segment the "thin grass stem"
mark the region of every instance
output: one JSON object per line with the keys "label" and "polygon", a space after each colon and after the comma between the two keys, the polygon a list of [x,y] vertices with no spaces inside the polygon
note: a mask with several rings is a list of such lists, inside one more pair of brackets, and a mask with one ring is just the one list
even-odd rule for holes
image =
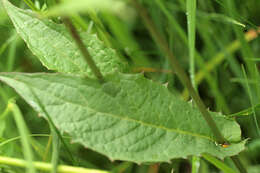
{"label": "thin grass stem", "polygon": [[[13,142],[17,140],[21,139],[21,136],[17,136],[17,137],[12,138],[4,140],[4,141],[0,143],[0,147],[1,147],[10,143],[11,142]],[[52,135],[46,134],[31,134],[28,136],[33,137],[49,137]],[[64,138],[71,139],[71,137],[65,136],[62,137]]]}
{"label": "thin grass stem", "polygon": [[160,34],[157,30],[153,22],[150,18],[145,8],[140,5],[137,1],[138,0],[132,0],[133,4],[139,13],[145,24],[150,33],[158,46],[166,56],[171,64],[172,69],[174,70],[179,78],[183,84],[188,90],[191,96],[195,102],[209,126],[215,136],[217,141],[220,143],[224,143],[225,141],[224,137],[223,137],[218,128],[216,124],[210,115],[200,97],[196,92],[192,85],[192,84],[182,67],[180,66],[178,61],[177,60],[174,56],[172,52],[169,48],[167,43]]}
{"label": "thin grass stem", "polygon": [[30,140],[28,130],[25,123],[21,112],[19,108],[14,102],[14,100],[11,100],[8,105],[13,113],[15,122],[16,122],[16,125],[21,136],[21,141],[23,149],[23,153],[26,160],[27,160],[26,165],[26,166],[28,173],[35,173],[36,171],[36,170],[33,164],[33,153],[32,148],[30,144]]}
{"label": "thin grass stem", "polygon": [[[196,73],[195,78],[197,85],[201,83],[208,73],[209,73],[225,60],[227,53],[232,54],[230,53],[234,53],[237,50],[242,46],[241,42],[238,40],[236,40],[234,41],[228,45],[224,51],[220,52],[213,57],[210,61],[205,64],[205,68],[203,68]],[[260,26],[257,30],[253,29],[254,30],[250,30],[245,34],[245,38],[247,42],[249,42],[257,38],[260,34]],[[185,89],[182,94],[183,98],[185,98],[185,100],[188,96],[188,91],[189,90]]]}
{"label": "thin grass stem", "polygon": [[58,135],[55,130],[55,128],[54,130],[52,127],[51,132],[53,138],[52,143],[52,159],[51,157],[52,168],[51,173],[57,173],[57,170],[59,161],[60,145],[60,140]]}
{"label": "thin grass stem", "polygon": [[79,35],[76,29],[71,21],[68,17],[65,17],[63,20],[66,26],[70,32],[71,36],[72,36],[81,52],[90,68],[94,74],[101,83],[105,82],[104,81],[103,75],[101,73],[99,69],[96,65],[90,54],[87,49],[84,45],[84,44]]}
{"label": "thin grass stem", "polygon": [[200,157],[196,156],[192,156],[191,162],[192,164],[192,173],[199,173],[200,163]]}
{"label": "thin grass stem", "polygon": [[187,0],[187,10],[186,15],[187,13],[188,31],[189,53],[190,61],[189,59],[190,65],[190,76],[191,82],[194,88],[196,89],[195,76],[195,39],[196,33],[195,35],[196,27],[196,0]]}
{"label": "thin grass stem", "polygon": [[219,160],[212,156],[208,154],[202,154],[202,157],[209,162],[225,173],[236,173],[238,172],[234,170],[228,166],[222,161]]}
{"label": "thin grass stem", "polygon": [[246,84],[249,97],[251,105],[253,116],[253,121],[255,125],[256,131],[259,138],[260,136],[260,131],[256,115],[255,107],[253,103],[253,98],[250,86],[248,80],[248,79],[244,66],[242,66],[242,70],[245,80],[246,80]]}
{"label": "thin grass stem", "polygon": [[[197,88],[195,80],[195,46],[196,28],[196,5],[197,1],[195,0],[187,0],[186,2],[187,6],[186,7],[186,11],[188,27],[188,39],[189,57],[189,70],[191,83],[195,90],[197,90]],[[192,173],[198,173],[200,162],[200,158],[196,156],[192,156]]]}
{"label": "thin grass stem", "polygon": [[[139,4],[137,0],[132,0],[133,5],[134,5],[141,17],[150,33],[158,46],[161,50],[166,56],[171,64],[172,68],[176,73],[179,78],[183,84],[188,90],[195,103],[202,114],[203,117],[209,126],[213,133],[217,141],[217,142],[222,143],[227,142],[222,135],[215,122],[212,118],[205,106],[200,97],[195,90],[191,82],[186,74],[186,73],[180,65],[178,61],[174,56],[172,52],[169,48],[167,43],[157,30],[154,23],[153,22],[150,18],[146,9]],[[233,156],[232,159],[241,173],[245,173],[247,172],[243,166],[238,158],[239,157]]]}
{"label": "thin grass stem", "polygon": [[[89,169],[80,167],[69,166],[65,165],[59,165],[57,169],[57,172],[60,173],[110,173],[107,171],[93,169]],[[15,158],[7,157],[0,156],[0,164],[2,164],[19,167],[23,168],[27,168],[26,167],[28,163],[24,160]],[[44,171],[50,172],[52,168],[52,164],[43,162],[33,162],[33,165],[36,169]]]}

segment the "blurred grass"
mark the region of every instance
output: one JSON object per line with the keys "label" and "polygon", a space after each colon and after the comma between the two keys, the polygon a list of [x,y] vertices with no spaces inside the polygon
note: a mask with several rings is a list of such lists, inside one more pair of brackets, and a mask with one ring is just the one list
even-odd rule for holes
{"label": "blurred grass", "polygon": [[203,154],[203,158],[214,165],[218,168],[225,173],[237,173],[237,171],[231,168],[221,161],[207,154]]}
{"label": "blurred grass", "polygon": [[257,137],[260,137],[260,131],[257,118],[256,116],[256,112],[255,107],[253,100],[252,90],[250,86],[248,81],[248,77],[245,71],[244,65],[243,67],[242,65],[242,69],[244,77],[246,81],[246,85],[248,90],[248,95],[250,100],[252,111],[252,116],[253,122],[255,126]]}
{"label": "blurred grass", "polygon": [[21,141],[23,153],[25,158],[27,162],[26,169],[28,173],[36,173],[36,170],[33,163],[34,158],[32,148],[30,143],[31,143],[29,135],[29,132],[27,128],[22,114],[19,108],[15,103],[14,100],[11,100],[8,104],[9,109],[13,112],[15,122],[18,130],[21,137]]}
{"label": "blurred grass", "polygon": [[[258,131],[256,125],[259,121],[260,88],[259,65],[260,41],[258,35],[260,31],[260,0],[239,1],[229,0],[217,0],[213,1],[201,0],[196,3],[197,14],[196,18],[191,11],[190,22],[196,26],[192,26],[188,30],[186,13],[188,9],[186,3],[195,1],[188,0],[184,1],[156,0],[152,1],[146,0],[139,0],[148,10],[159,31],[168,42],[169,46],[187,72],[194,72],[194,81],[201,96],[210,110],[223,112],[237,119],[241,126],[244,139],[251,138],[248,142],[249,148],[241,154],[242,160],[251,171],[260,164],[259,153],[260,144]],[[117,50],[121,57],[129,62],[134,72],[144,72],[146,77],[164,84],[168,83],[169,90],[187,100],[189,98],[185,90],[169,67],[168,62],[160,52],[152,40],[136,12],[128,5],[127,10],[114,13],[107,11],[88,11],[81,14],[73,14],[72,19],[78,29],[97,34],[107,45]],[[10,113],[3,117],[9,99],[15,97],[25,120],[27,127],[32,134],[50,134],[48,124],[45,120],[38,118],[36,113],[16,95],[13,90],[0,83],[0,155],[15,157],[23,157],[23,149],[16,140],[3,145],[9,139],[19,136],[19,132],[16,128],[14,120]],[[0,2],[0,71],[11,71],[38,72],[47,71],[31,53],[14,31],[14,29]],[[92,168],[105,169],[118,173],[146,173],[152,168],[147,165],[139,165],[118,161],[112,162],[107,158],[95,152],[85,149],[81,146],[72,143],[69,148],[80,166]],[[32,137],[34,142],[33,147],[35,160],[51,161],[51,146],[47,137]],[[177,159],[169,163],[160,164],[158,173],[167,173],[172,171],[188,173],[192,164],[189,160]],[[209,163],[201,159],[199,173],[220,172],[214,165],[223,164],[220,168],[233,169],[232,164],[226,160],[220,163],[214,159]],[[27,1],[28,6],[20,1],[14,0],[11,2],[22,7],[35,9],[39,5],[41,10],[55,6],[55,0],[31,0]],[[59,163],[66,164],[73,164],[64,147],[61,145],[59,157]],[[4,170],[23,173],[23,169],[9,167]],[[60,22],[59,18],[52,18],[55,22]],[[245,67],[243,72],[241,65]],[[68,139],[64,139],[66,143],[68,143]],[[196,30],[196,37],[193,38]]]}

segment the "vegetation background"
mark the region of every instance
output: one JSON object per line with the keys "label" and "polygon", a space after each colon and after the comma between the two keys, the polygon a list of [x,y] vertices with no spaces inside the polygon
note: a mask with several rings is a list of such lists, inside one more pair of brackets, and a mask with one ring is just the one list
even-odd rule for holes
{"label": "vegetation background", "polygon": [[[187,14],[186,1],[182,0],[142,0],[141,2],[148,11],[157,28],[169,44],[170,48],[186,70],[195,76],[194,84],[207,107],[212,111],[220,112],[235,117],[241,126],[243,139],[248,139],[247,149],[239,155],[243,163],[251,172],[260,173],[260,132],[258,127],[259,123],[260,87],[259,67],[260,57],[260,39],[258,35],[260,31],[260,0],[198,0],[197,5],[196,18],[191,18],[190,22],[196,24],[196,47],[193,66],[189,52],[192,48],[192,44],[188,40]],[[131,66],[133,73],[143,72],[147,78],[157,81],[163,84],[167,83],[169,90],[185,100],[190,100],[187,92],[170,68],[167,60],[155,44],[134,8],[130,6],[124,11],[108,12],[110,11],[90,12],[73,16],[73,21],[79,30],[88,31],[92,33],[97,33],[98,37],[107,45],[117,50],[121,57],[127,61]],[[7,106],[10,99],[15,98],[33,138],[32,144],[37,154],[37,160],[49,162],[51,158],[50,131],[47,122],[39,117],[14,91],[0,82],[0,155],[18,158],[23,158],[23,149],[20,144],[16,127],[12,112],[7,112]],[[29,50],[25,44],[17,34],[8,16],[0,3],[0,72],[39,72],[48,71]],[[81,167],[109,170],[119,173],[167,173],[173,171],[182,173],[191,172],[192,159],[176,159],[170,163],[137,165],[132,163],[116,161],[112,162],[106,157],[90,150],[85,149],[78,144],[72,144],[67,141],[73,153],[78,159]],[[220,172],[214,165],[214,161],[203,158],[199,160],[200,166],[199,173]],[[34,0],[34,4],[38,9],[43,11],[55,5],[54,0]],[[4,165],[0,165],[0,172],[24,172],[24,169]],[[70,161],[62,148],[60,154],[61,163],[71,165]],[[29,8],[24,1],[13,0],[12,3],[21,8]],[[227,158],[224,162],[231,167],[235,167]],[[60,23],[59,18],[53,18],[56,22]]]}

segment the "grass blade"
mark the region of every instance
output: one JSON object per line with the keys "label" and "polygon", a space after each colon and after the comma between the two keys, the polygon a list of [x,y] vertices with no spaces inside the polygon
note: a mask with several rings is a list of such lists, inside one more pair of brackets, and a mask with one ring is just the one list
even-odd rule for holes
{"label": "grass blade", "polygon": [[187,0],[187,13],[188,31],[188,36],[189,48],[190,66],[190,76],[193,87],[196,89],[195,78],[195,43],[196,19],[196,0]]}
{"label": "grass blade", "polygon": [[[110,173],[107,171],[105,171],[93,169],[89,169],[80,167],[76,167],[64,165],[59,165],[58,168],[58,173]],[[27,164],[27,163],[25,160],[8,157],[4,157],[0,156],[0,164],[2,164],[19,167],[25,168]],[[41,162],[33,162],[33,166],[39,170],[46,171],[51,171],[52,167],[53,166],[49,163]]]}
{"label": "grass blade", "polygon": [[[235,40],[227,46],[226,50],[223,51],[216,54],[210,61],[205,64],[205,68],[202,69],[197,72],[195,78],[197,85],[201,83],[207,74],[209,73],[224,61],[227,57],[227,53],[233,53],[243,46],[239,40]],[[260,32],[260,28],[259,26],[258,30],[250,30],[245,34],[245,38],[247,42],[249,42],[255,39],[259,36]],[[188,91],[189,90],[185,89],[182,94],[184,98],[187,98],[188,96]]]}
{"label": "grass blade", "polygon": [[232,117],[243,116],[247,116],[253,114],[254,111],[252,110],[256,110],[258,108],[259,109],[260,108],[260,104],[258,104],[254,106],[249,108],[236,113],[228,115],[228,117]]}
{"label": "grass blade", "polygon": [[219,160],[214,157],[211,156],[207,154],[203,154],[203,156],[202,154],[203,158],[209,162],[214,165],[218,168],[225,173],[236,173],[238,172],[234,170],[228,166],[223,162]]}
{"label": "grass blade", "polygon": [[12,34],[12,36],[1,45],[0,50],[0,56],[1,56],[9,45],[10,44],[17,38],[17,34],[15,33],[16,34]]}
{"label": "grass blade", "polygon": [[126,8],[126,6],[124,2],[123,1],[109,0],[77,0],[73,1],[63,1],[59,4],[54,6],[46,13],[46,17],[55,16],[66,16],[71,15],[76,13],[90,11],[94,9],[94,10],[111,11],[117,13],[121,10],[125,10]]}
{"label": "grass blade", "polygon": [[37,8],[31,0],[24,0],[24,1],[28,7],[32,9],[34,11],[38,11],[38,9]]}
{"label": "grass blade", "polygon": [[[162,12],[166,17],[168,19],[169,23],[173,29],[180,38],[185,45],[185,46],[189,47],[189,43],[186,33],[179,23],[178,23],[176,19],[169,11],[163,1],[157,0],[155,0],[156,5],[159,7]],[[218,86],[214,84],[217,82],[215,78],[209,73],[206,73],[205,77],[212,91],[212,93],[216,99],[216,104],[220,106],[217,107],[221,107],[224,111],[228,113],[229,112],[227,104],[226,105],[225,100],[224,98],[219,90]],[[196,62],[200,69],[205,69],[206,63],[205,65],[204,59],[198,51],[196,51],[196,47],[195,49],[194,47],[195,53]],[[188,95],[185,95],[184,99],[187,100],[188,100]],[[192,83],[197,83],[196,81]]]}
{"label": "grass blade", "polygon": [[200,157],[194,156],[192,158],[192,173],[199,173],[200,163]]}
{"label": "grass blade", "polygon": [[[195,76],[195,46],[196,28],[196,0],[188,0],[186,1],[187,5],[187,10],[186,15],[187,13],[188,31],[188,38],[189,56],[189,62],[190,76],[191,82],[194,88],[196,89]],[[199,157],[195,156],[193,156],[192,159],[192,173],[197,173],[199,168],[200,161]]]}
{"label": "grass blade", "polygon": [[251,88],[250,88],[247,75],[243,66],[242,65],[242,70],[244,75],[245,81],[246,79],[246,84],[248,91],[248,93],[252,109],[253,115],[253,121],[255,125],[256,131],[259,138],[260,135],[260,131],[256,115],[255,108],[253,102],[253,98]]}
{"label": "grass blade", "polygon": [[51,173],[57,173],[57,171],[59,160],[59,156],[60,144],[59,137],[55,130],[55,129],[52,128],[51,131],[53,139],[52,142],[53,145],[52,146],[53,149],[52,154],[52,158],[51,160],[52,164],[52,168]]}
{"label": "grass blade", "polygon": [[24,156],[27,161],[26,164],[27,169],[28,173],[35,173],[36,171],[33,162],[33,152],[30,144],[30,140],[28,131],[25,123],[21,112],[19,108],[14,102],[14,100],[11,100],[8,105],[12,111],[14,116],[14,119],[16,123],[18,130],[21,136],[21,141],[23,149]]}
{"label": "grass blade", "polygon": [[7,64],[6,70],[9,72],[13,71],[14,67],[14,63],[16,54],[17,45],[19,40],[18,39],[20,38],[16,37],[18,35],[14,32],[12,32],[12,36],[13,34],[15,38],[10,45],[8,53]]}

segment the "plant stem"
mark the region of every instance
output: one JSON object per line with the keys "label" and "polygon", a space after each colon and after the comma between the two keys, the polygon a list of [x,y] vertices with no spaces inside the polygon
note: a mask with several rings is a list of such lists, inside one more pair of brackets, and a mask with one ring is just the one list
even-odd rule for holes
{"label": "plant stem", "polygon": [[[227,54],[231,54],[238,50],[242,45],[240,41],[239,40],[235,40],[227,46],[225,50],[217,54],[213,57],[212,57],[210,61],[209,61],[205,64],[205,68],[201,69],[196,73],[195,78],[197,85],[201,83],[205,77],[209,73],[220,64],[227,58],[228,58]],[[249,42],[257,38],[260,34],[260,27],[256,28],[258,29],[254,29],[250,30],[244,35],[247,42]],[[187,99],[188,95],[188,91],[185,89],[182,94],[184,99]],[[249,59],[253,60],[252,58]]]}
{"label": "plant stem", "polygon": [[231,158],[234,163],[241,173],[247,173],[247,171],[242,164],[239,158],[237,157],[239,156],[232,156]]}
{"label": "plant stem", "polygon": [[169,48],[167,43],[160,34],[157,30],[153,22],[148,15],[146,9],[141,6],[137,1],[138,0],[131,0],[138,11],[141,17],[145,23],[147,28],[155,41],[159,47],[165,54],[171,64],[172,68],[176,73],[179,78],[183,84],[188,90],[191,96],[195,102],[197,106],[201,112],[204,118],[208,124],[215,136],[217,141],[220,143],[224,143],[225,141],[224,137],[223,137],[218,128],[216,124],[207,110],[199,95],[197,94],[190,81],[190,80],[183,69],[179,64],[177,60],[174,56],[172,52]]}
{"label": "plant stem", "polygon": [[158,173],[159,171],[159,165],[160,167],[159,163],[155,163],[157,164],[150,165],[148,172],[149,173]]}
{"label": "plant stem", "polygon": [[[59,165],[57,169],[57,172],[60,173],[76,173],[74,172],[81,173],[110,173],[107,171],[98,170],[92,169],[88,169],[79,167],[75,167],[64,165]],[[27,162],[25,160],[13,158],[8,157],[4,157],[0,156],[0,164],[2,164],[14,166],[25,168],[27,166]],[[34,167],[38,169],[39,170],[46,171],[50,172],[52,168],[52,164],[48,163],[40,162],[33,162]]]}
{"label": "plant stem", "polygon": [[82,41],[76,29],[72,23],[70,19],[71,18],[65,17],[63,20],[65,24],[76,43],[81,52],[90,68],[94,74],[102,84],[104,81],[104,80],[103,76],[93,60],[90,54],[85,46]]}
{"label": "plant stem", "polygon": [[[186,9],[188,28],[188,39],[189,57],[189,73],[191,82],[193,87],[194,87],[195,91],[197,91],[197,88],[195,80],[195,50],[196,24],[196,6],[197,0],[187,0],[186,3]],[[200,158],[197,156],[192,156],[191,162],[192,166],[192,173],[198,173],[200,165]]]}
{"label": "plant stem", "polygon": [[253,101],[253,97],[251,89],[249,84],[248,79],[244,66],[242,64],[242,70],[244,77],[246,81],[246,85],[248,92],[248,94],[251,105],[253,116],[253,121],[256,129],[257,135],[259,138],[260,136],[260,131],[256,115],[256,113]]}
{"label": "plant stem", "polygon": [[199,173],[200,165],[200,157],[198,156],[192,156],[191,161],[192,166],[191,171],[191,173]]}
{"label": "plant stem", "polygon": [[196,91],[195,74],[195,39],[196,33],[195,35],[196,29],[196,0],[188,0],[186,1],[187,5],[187,12],[188,30],[188,38],[189,46],[190,70],[190,76],[191,82],[193,86],[195,89]]}
{"label": "plant stem", "polygon": [[[14,67],[15,57],[17,49],[18,39],[18,37],[16,37],[12,42],[10,45],[8,53],[8,54],[7,62],[6,67],[7,65],[6,70],[9,72],[13,71]],[[12,35],[15,35],[16,36],[15,32],[13,31],[12,30]]]}
{"label": "plant stem", "polygon": [[[202,100],[193,87],[192,84],[183,68],[180,65],[178,61],[174,56],[172,52],[169,48],[167,43],[160,34],[157,30],[154,23],[153,22],[150,18],[145,8],[140,5],[137,1],[138,0],[132,0],[133,4],[139,13],[147,28],[158,46],[166,56],[171,64],[172,68],[176,73],[179,78],[183,84],[188,90],[191,96],[195,102],[203,117],[212,131],[216,138],[217,142],[222,143],[226,142],[227,143],[228,143],[222,135],[219,130],[215,122],[207,110]],[[247,172],[241,163],[238,157],[233,155],[232,159],[235,164],[240,171],[241,173],[245,173]]]}
{"label": "plant stem", "polygon": [[52,144],[52,160],[51,158],[52,168],[51,173],[57,173],[57,169],[59,161],[60,149],[60,140],[58,135],[53,127],[51,127],[51,133],[53,138],[51,139],[53,139]]}
{"label": "plant stem", "polygon": [[234,170],[228,166],[222,161],[221,161],[218,159],[217,159],[214,157],[208,154],[204,154],[206,153],[202,154],[203,158],[209,162],[214,165],[218,168],[225,173],[236,173],[238,172]]}

